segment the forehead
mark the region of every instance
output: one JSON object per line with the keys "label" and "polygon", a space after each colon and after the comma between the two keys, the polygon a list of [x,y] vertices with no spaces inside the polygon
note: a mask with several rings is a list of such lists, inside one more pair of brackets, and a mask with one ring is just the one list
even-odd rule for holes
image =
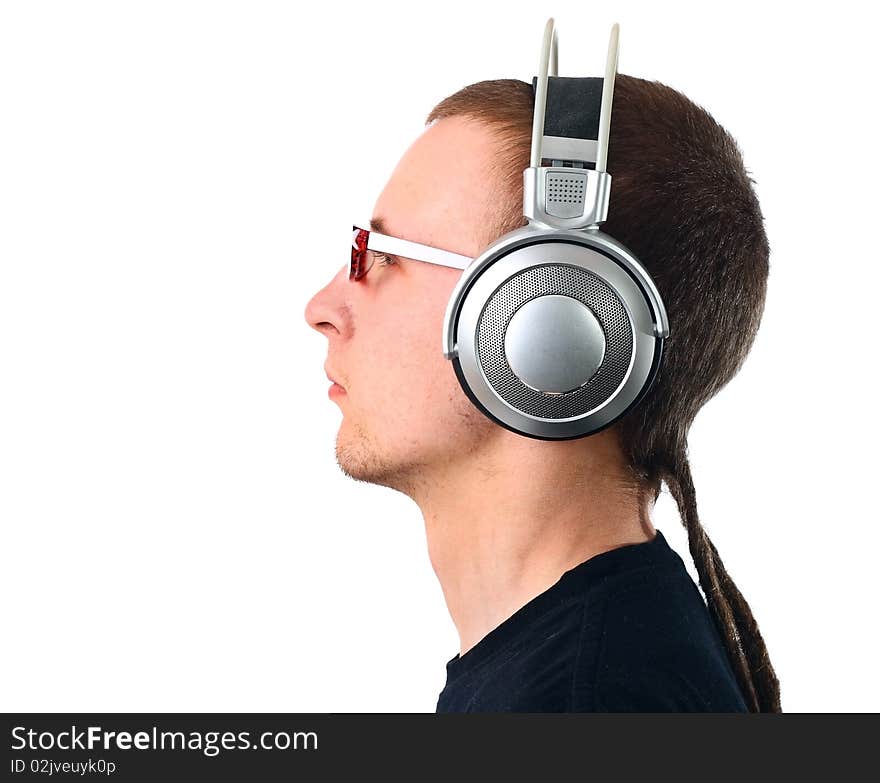
{"label": "forehead", "polygon": [[427,128],[404,153],[376,202],[373,215],[384,218],[390,233],[415,241],[474,256],[478,250],[476,246],[491,208],[491,198],[497,191],[494,181],[494,158],[496,150],[487,126],[467,118],[451,117],[440,120]]}

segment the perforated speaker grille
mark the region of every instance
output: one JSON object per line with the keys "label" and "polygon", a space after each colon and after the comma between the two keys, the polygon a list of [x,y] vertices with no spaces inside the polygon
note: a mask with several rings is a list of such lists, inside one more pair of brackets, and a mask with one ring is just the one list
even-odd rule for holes
{"label": "perforated speaker grille", "polygon": [[586,178],[582,175],[548,174],[546,180],[547,191],[546,196],[546,202],[567,203],[583,203]]}
{"label": "perforated speaker grille", "polygon": [[[629,317],[623,304],[613,290],[602,278],[583,268],[560,264],[547,264],[526,269],[505,281],[491,296],[480,317],[477,328],[477,356],[490,385],[501,398],[527,415],[551,419],[569,418],[586,414],[606,401],[623,382],[632,357],[633,333]],[[512,371],[505,357],[504,340],[506,330],[512,316],[520,306],[537,297],[551,294],[571,296],[590,308],[600,323],[605,334],[606,346],[603,362],[587,383],[578,389],[560,394],[550,394],[537,391],[524,384]]]}
{"label": "perforated speaker grille", "polygon": [[582,214],[584,207],[586,176],[582,174],[572,174],[552,172],[546,175],[546,186],[545,203],[547,213],[559,217],[574,217]]}

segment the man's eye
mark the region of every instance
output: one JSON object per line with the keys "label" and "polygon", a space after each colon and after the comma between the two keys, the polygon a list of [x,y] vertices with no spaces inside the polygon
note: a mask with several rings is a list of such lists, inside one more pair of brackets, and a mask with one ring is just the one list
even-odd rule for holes
{"label": "man's eye", "polygon": [[394,265],[396,263],[395,260],[388,256],[380,253],[375,253],[375,258],[380,266]]}

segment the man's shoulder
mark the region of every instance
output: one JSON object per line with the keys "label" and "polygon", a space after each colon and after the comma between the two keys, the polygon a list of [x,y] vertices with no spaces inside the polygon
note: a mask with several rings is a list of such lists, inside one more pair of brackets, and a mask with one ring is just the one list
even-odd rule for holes
{"label": "man's shoulder", "polygon": [[612,578],[586,602],[596,610],[591,621],[585,621],[573,687],[573,710],[588,709],[592,711],[745,711],[746,707],[736,682],[720,637],[700,592],[678,556],[666,563],[640,569]]}

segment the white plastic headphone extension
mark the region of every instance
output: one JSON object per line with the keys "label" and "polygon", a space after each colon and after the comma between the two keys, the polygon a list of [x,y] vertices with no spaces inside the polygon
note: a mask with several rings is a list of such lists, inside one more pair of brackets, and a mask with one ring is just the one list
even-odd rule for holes
{"label": "white plastic headphone extension", "polygon": [[[552,17],[546,22],[539,64],[539,75],[536,88],[535,104],[536,108],[533,117],[531,156],[530,167],[535,168],[540,168],[545,116],[548,68],[548,60],[553,60],[549,65],[549,76],[558,76],[558,40]],[[548,48],[550,57],[548,59]]]}
{"label": "white plastic headphone extension", "polygon": [[611,30],[602,95],[599,126],[597,155],[595,171],[606,172],[607,157],[614,85],[618,61],[619,24],[615,23]]}

